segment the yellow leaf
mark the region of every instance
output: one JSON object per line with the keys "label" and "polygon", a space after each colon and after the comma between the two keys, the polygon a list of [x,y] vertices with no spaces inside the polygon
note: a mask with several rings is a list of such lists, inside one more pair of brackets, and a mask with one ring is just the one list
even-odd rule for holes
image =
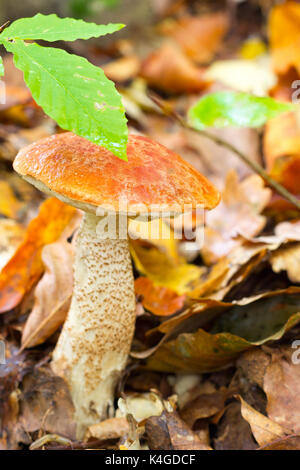
{"label": "yellow leaf", "polygon": [[22,203],[18,201],[11,188],[9,184],[5,181],[0,181],[0,214],[1,214],[9,218],[16,218],[18,212],[22,206]]}
{"label": "yellow leaf", "polygon": [[170,259],[166,253],[144,242],[138,241],[131,241],[131,251],[134,262],[137,269],[141,274],[143,274],[153,281],[155,285],[166,287],[181,295],[189,291],[194,281],[199,278],[204,269],[194,265],[188,264],[182,259],[177,260]]}

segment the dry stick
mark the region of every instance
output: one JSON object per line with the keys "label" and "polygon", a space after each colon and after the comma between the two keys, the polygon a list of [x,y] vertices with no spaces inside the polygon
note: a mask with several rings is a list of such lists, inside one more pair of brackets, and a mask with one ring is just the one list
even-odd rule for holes
{"label": "dry stick", "polygon": [[226,148],[237,155],[240,159],[265,180],[275,191],[292,204],[300,211],[300,201],[283,186],[277,182],[257,163],[248,158],[244,153],[239,150],[227,141],[215,135],[203,130],[196,129],[187,122],[178,114],[165,102],[156,96],[151,94],[151,99],[157,104],[164,114],[174,119],[184,128],[190,130],[207,138],[215,142],[216,144]]}

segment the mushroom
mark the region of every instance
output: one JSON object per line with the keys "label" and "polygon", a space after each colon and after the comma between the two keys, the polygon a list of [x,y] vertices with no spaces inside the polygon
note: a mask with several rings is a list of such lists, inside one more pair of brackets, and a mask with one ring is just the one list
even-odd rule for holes
{"label": "mushroom", "polygon": [[[52,368],[55,373],[63,377],[68,383],[75,408],[78,438],[82,437],[87,427],[112,415],[115,387],[128,359],[135,326],[135,304],[134,281],[127,235],[120,220],[124,222],[130,214],[144,214],[147,218],[149,209],[154,205],[172,211],[175,205],[182,210],[185,203],[194,208],[200,204],[208,210],[218,205],[220,194],[211,183],[178,155],[146,137],[130,135],[127,148],[128,162],[120,160],[109,151],[71,133],[63,133],[43,139],[21,150],[14,161],[14,169],[28,181],[40,190],[84,211],[84,215],[76,241],[74,269],[74,290],[70,309],[53,355]],[[98,230],[104,225],[105,217],[114,217],[118,213],[122,215],[117,224],[112,224],[115,230]]]}

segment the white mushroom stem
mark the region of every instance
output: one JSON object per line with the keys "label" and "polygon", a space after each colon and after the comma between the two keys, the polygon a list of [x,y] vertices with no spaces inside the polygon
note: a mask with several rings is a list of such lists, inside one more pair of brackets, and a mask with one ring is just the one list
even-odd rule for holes
{"label": "white mushroom stem", "polygon": [[112,415],[116,384],[126,364],[133,336],[135,323],[135,306],[134,283],[130,256],[127,239],[101,239],[101,234],[97,233],[97,225],[101,219],[93,215],[85,214],[76,242],[76,250],[74,270],[74,291],[69,313],[53,355],[52,369],[57,374],[65,378],[68,383],[75,408],[75,417],[77,424],[77,437],[81,439],[87,427]]}

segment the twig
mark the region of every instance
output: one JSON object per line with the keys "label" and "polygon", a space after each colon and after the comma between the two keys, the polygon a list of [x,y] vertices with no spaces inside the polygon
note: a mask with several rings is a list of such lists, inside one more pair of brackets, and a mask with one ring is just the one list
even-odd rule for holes
{"label": "twig", "polygon": [[10,25],[10,20],[6,21],[0,28],[0,35],[4,30],[5,29]]}
{"label": "twig", "polygon": [[227,141],[207,131],[196,129],[178,114],[170,105],[160,98],[155,95],[151,94],[150,97],[159,107],[164,114],[174,119],[184,128],[201,135],[215,142],[216,144],[226,148],[236,155],[247,165],[264,179],[266,183],[285,199],[295,206],[300,211],[300,200],[292,194],[283,186],[277,182],[265,171],[261,165],[251,159],[241,151]]}

